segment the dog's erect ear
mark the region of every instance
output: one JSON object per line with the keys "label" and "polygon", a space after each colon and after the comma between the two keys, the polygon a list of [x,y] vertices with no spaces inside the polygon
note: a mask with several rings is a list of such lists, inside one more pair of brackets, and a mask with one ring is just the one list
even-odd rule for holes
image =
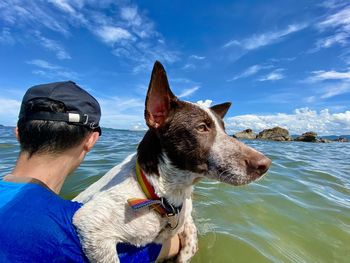
{"label": "dog's erect ear", "polygon": [[210,109],[216,113],[216,114],[222,118],[225,116],[231,105],[231,102],[228,102],[224,103],[212,106]]}
{"label": "dog's erect ear", "polygon": [[151,128],[159,128],[165,124],[170,113],[171,109],[172,102],[177,100],[176,96],[171,92],[165,70],[161,63],[158,61],[156,61],[153,68],[150,82],[148,90],[146,99],[145,118],[147,125]]}

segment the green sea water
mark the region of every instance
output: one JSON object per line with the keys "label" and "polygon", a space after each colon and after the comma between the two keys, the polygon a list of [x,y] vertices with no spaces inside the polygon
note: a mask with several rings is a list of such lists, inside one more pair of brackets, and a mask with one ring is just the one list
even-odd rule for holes
{"label": "green sea water", "polygon": [[[350,262],[350,143],[317,144],[298,142],[282,142],[246,141],[246,143],[266,154],[273,162],[268,174],[259,181],[243,187],[234,187],[213,181],[205,180],[196,185],[194,196],[194,217],[199,233],[199,251],[191,262],[335,262]],[[68,199],[72,198],[98,179],[106,172],[136,150],[137,145],[144,132],[121,131],[105,129],[98,143],[78,170],[66,181],[62,191],[62,196]],[[10,128],[0,128],[0,177],[11,171],[18,154],[18,145]]]}

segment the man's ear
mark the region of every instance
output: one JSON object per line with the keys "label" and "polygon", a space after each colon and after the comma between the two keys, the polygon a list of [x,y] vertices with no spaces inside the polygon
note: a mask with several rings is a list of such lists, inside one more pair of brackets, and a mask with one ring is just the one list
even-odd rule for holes
{"label": "man's ear", "polygon": [[156,61],[153,68],[150,82],[147,94],[145,105],[145,116],[146,124],[151,128],[157,129],[165,124],[171,112],[171,108],[172,102],[177,101],[177,99],[170,89],[166,73],[164,68],[160,62]]}
{"label": "man's ear", "polygon": [[224,117],[229,109],[231,105],[231,102],[228,102],[224,103],[212,106],[210,109],[216,113],[216,114],[222,118],[224,118]]}
{"label": "man's ear", "polygon": [[15,130],[13,130],[15,134],[17,141],[19,141],[19,137],[18,128],[17,126],[16,128],[13,129]]}
{"label": "man's ear", "polygon": [[87,151],[85,152],[89,152],[93,147],[96,143],[99,138],[99,132],[92,132],[88,137],[85,143],[84,148]]}

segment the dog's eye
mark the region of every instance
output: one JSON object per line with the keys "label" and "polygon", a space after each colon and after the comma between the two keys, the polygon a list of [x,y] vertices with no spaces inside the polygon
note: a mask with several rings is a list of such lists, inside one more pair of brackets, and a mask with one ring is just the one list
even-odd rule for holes
{"label": "dog's eye", "polygon": [[208,126],[204,123],[201,123],[201,124],[197,126],[197,130],[200,132],[208,132],[209,130]]}

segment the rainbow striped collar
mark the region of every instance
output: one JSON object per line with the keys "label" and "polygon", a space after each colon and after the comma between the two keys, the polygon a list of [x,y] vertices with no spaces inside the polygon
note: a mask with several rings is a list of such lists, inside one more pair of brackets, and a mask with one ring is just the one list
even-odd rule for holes
{"label": "rainbow striped collar", "polygon": [[147,179],[143,171],[139,165],[138,161],[136,161],[136,177],[139,184],[147,199],[143,198],[131,198],[127,200],[128,204],[134,209],[132,210],[137,210],[148,207],[153,209],[157,211],[161,216],[165,216],[170,217],[179,214],[182,208],[182,205],[178,207],[173,206],[168,202],[166,198],[160,197],[156,194],[153,187]]}

